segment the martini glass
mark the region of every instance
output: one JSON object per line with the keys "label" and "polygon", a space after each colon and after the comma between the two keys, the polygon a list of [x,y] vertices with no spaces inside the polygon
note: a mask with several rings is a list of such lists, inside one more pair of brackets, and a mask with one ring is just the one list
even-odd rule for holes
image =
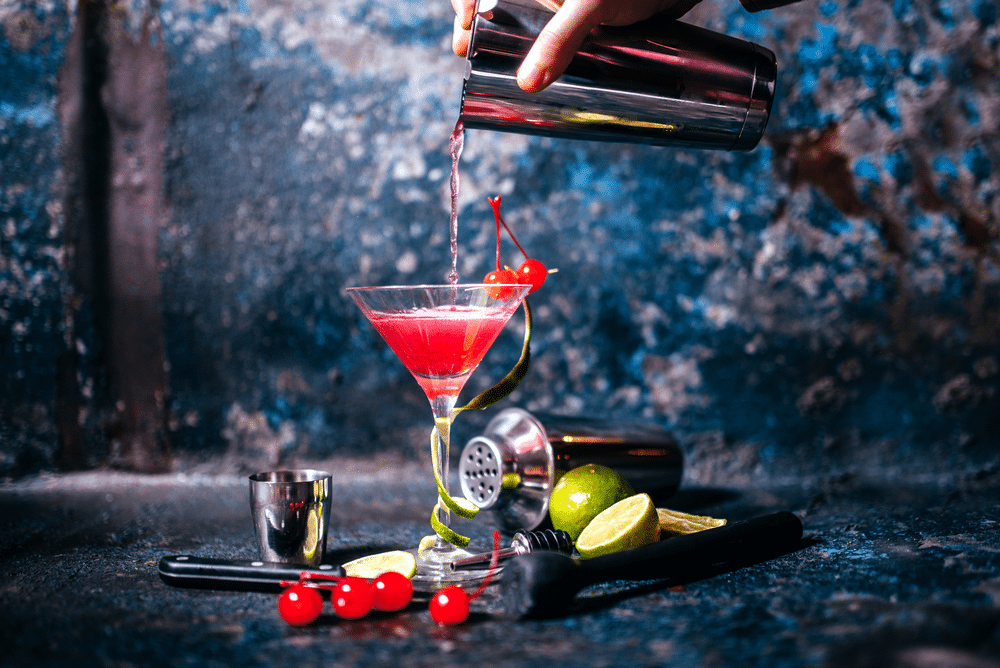
{"label": "martini glass", "polygon": [[[449,482],[449,429],[458,397],[465,384],[503,328],[530,290],[531,285],[467,284],[347,288],[348,292],[374,327],[414,377],[428,398],[438,431],[436,444],[437,476],[447,494]],[[417,573],[413,580],[415,588],[432,589],[449,584],[482,580],[486,571],[453,570],[449,564],[470,554],[442,538],[439,531],[432,548],[417,551]],[[439,499],[437,519],[447,528],[450,524],[450,514],[443,500]]]}

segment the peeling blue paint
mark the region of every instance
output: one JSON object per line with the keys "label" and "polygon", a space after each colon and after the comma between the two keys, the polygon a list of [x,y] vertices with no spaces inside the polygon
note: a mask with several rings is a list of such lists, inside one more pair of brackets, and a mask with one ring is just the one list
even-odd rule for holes
{"label": "peeling blue paint", "polygon": [[997,20],[998,13],[1000,9],[993,0],[979,0],[974,3],[973,10],[975,17],[983,26],[988,28],[993,26]]}
{"label": "peeling blue paint", "polygon": [[992,162],[981,144],[977,143],[966,151],[963,156],[962,161],[967,170],[971,173],[977,185],[988,179],[992,172]]}
{"label": "peeling blue paint", "polygon": [[855,161],[854,171],[855,175],[861,178],[870,180],[877,183],[880,177],[877,169],[872,161],[866,158],[861,158]]}
{"label": "peeling blue paint", "polygon": [[46,127],[55,121],[54,112],[50,104],[19,105],[5,101],[0,101],[0,115],[6,121],[18,124],[26,124],[34,128],[39,129]]}
{"label": "peeling blue paint", "polygon": [[888,172],[901,186],[905,186],[911,183],[913,176],[913,166],[906,154],[902,151],[898,150],[883,157],[883,166]]}
{"label": "peeling blue paint", "polygon": [[802,40],[797,51],[797,57],[800,63],[808,65],[818,65],[830,63],[835,55],[838,32],[836,27],[827,23],[815,22],[814,27],[817,37]]}
{"label": "peeling blue paint", "polygon": [[954,162],[950,157],[943,155],[938,155],[933,159],[932,164],[933,169],[939,174],[951,179],[957,179],[959,175],[957,167]]}

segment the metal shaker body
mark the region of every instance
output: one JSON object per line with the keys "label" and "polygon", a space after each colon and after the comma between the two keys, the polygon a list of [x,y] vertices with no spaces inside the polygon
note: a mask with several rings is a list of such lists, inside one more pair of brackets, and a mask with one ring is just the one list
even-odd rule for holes
{"label": "metal shaker body", "polygon": [[[765,47],[674,20],[653,18],[627,27],[601,27],[589,36],[563,75],[543,91],[529,94],[518,87],[515,73],[538,33],[553,14],[535,0],[498,0],[492,10],[474,16],[460,116],[465,127],[569,138],[723,150],[750,150],[756,146],[764,132],[773,100],[777,68],[775,54]],[[482,0],[479,9],[484,9],[495,0]]]}
{"label": "metal shaker body", "polygon": [[623,475],[637,492],[646,492],[655,498],[666,498],[678,489],[682,476],[683,458],[680,448],[669,433],[656,425],[602,420],[582,417],[538,416],[518,408],[510,408],[500,412],[487,426],[484,434],[472,438],[463,449],[458,462],[458,472],[463,495],[482,509],[494,511],[504,529],[510,531],[535,529],[547,522],[549,497],[558,474],[586,464],[601,464],[614,469]]}

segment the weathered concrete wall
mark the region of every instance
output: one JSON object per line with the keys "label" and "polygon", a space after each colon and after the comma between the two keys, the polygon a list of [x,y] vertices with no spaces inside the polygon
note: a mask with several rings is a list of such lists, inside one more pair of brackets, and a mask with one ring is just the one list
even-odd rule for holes
{"label": "weathered concrete wall", "polygon": [[63,333],[66,328],[67,275],[65,269],[65,243],[62,235],[59,139],[56,87],[70,20],[61,2],[6,2],[0,3],[0,169],[0,380],[3,384],[0,400],[0,468],[4,471],[52,466],[58,436],[55,424],[57,375],[66,349]]}
{"label": "weathered concrete wall", "polygon": [[[506,216],[528,251],[560,270],[532,300],[536,319],[532,372],[508,404],[539,410],[644,417],[673,427],[684,444],[695,481],[801,474],[989,475],[997,472],[1000,440],[1000,140],[1000,23],[994,1],[809,1],[751,16],[731,1],[705,0],[686,20],[764,44],[779,55],[778,99],[765,138],[751,154],[727,154],[554,140],[470,130],[461,166],[460,271],[464,280],[478,280],[492,260],[494,237],[487,196],[503,194]],[[424,444],[430,415],[424,397],[341,291],[348,285],[442,281],[450,267],[447,236],[447,139],[456,119],[464,63],[450,54],[450,2],[179,0],[153,3],[166,49],[169,122],[164,152],[166,218],[159,241],[171,443],[179,466],[203,456],[228,455],[234,466],[375,450],[411,455]],[[57,359],[66,350],[88,351],[87,304],[66,303],[74,289],[60,262],[64,245],[55,83],[74,18],[61,4],[3,1],[2,84],[2,219],[3,469],[10,473],[55,466],[61,450],[54,417]],[[500,377],[515,357],[520,338],[513,326],[474,377],[467,395]],[[92,404],[87,383],[100,389],[103,366],[79,359],[79,411]],[[463,415],[455,429],[466,436],[491,415]],[[102,459],[99,444],[84,442],[84,459]]]}

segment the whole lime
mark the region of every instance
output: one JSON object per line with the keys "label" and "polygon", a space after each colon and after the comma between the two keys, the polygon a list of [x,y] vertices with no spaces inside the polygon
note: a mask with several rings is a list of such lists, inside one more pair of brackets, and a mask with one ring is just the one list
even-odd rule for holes
{"label": "whole lime", "polygon": [[549,515],[555,529],[566,531],[575,543],[580,534],[593,518],[606,509],[635,493],[631,485],[616,471],[603,465],[589,464],[572,469],[560,477],[551,492],[549,504]]}

